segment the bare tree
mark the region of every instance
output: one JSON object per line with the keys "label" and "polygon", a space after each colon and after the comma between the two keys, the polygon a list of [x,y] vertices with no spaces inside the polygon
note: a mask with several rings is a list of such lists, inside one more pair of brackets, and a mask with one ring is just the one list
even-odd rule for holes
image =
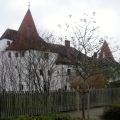
{"label": "bare tree", "polygon": [[[95,25],[96,23],[93,18],[95,16],[95,12],[93,12],[93,17],[89,19],[89,16],[86,14],[84,14],[84,18],[79,21],[81,23],[76,23],[75,21],[73,25],[72,22],[65,24],[66,26],[65,31],[66,29],[67,36],[66,34],[65,39],[67,39],[71,41],[72,45],[72,47],[76,50],[76,54],[74,54],[74,59],[69,58],[70,61],[76,71],[76,75],[81,77],[80,78],[83,80],[82,98],[82,115],[84,119],[85,117],[85,93],[87,92],[86,89],[86,81],[93,76],[99,74],[103,74],[106,76],[108,76],[108,74],[104,74],[108,72],[109,68],[116,64],[114,61],[106,61],[106,57],[105,59],[98,59],[99,54],[101,49],[101,47],[104,41],[104,39],[99,37],[99,27]],[[69,15],[70,19],[73,16]],[[60,24],[59,27],[61,28]],[[65,38],[60,38],[63,39]]]}

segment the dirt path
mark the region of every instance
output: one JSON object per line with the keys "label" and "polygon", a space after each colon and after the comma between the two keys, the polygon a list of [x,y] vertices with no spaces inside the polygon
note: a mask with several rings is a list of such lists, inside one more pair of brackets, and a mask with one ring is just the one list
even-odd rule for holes
{"label": "dirt path", "polygon": [[[103,108],[101,107],[97,108],[90,108],[90,112],[89,110],[90,115],[89,113],[90,118],[96,118],[98,120],[103,120],[103,118],[101,118],[101,117],[103,113]],[[80,116],[81,118],[82,114],[82,111],[80,110],[81,111],[76,111],[64,112],[67,114],[73,116]],[[86,113],[86,119],[87,117],[87,110],[85,111]]]}

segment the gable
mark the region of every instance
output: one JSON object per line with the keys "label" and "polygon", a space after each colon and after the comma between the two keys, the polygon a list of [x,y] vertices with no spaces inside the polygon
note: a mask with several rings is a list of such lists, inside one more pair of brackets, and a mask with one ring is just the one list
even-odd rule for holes
{"label": "gable", "polygon": [[26,35],[28,31],[28,29],[32,28],[31,29],[31,33],[34,34],[38,35],[36,34],[38,34],[37,31],[33,18],[31,13],[29,9],[28,10],[25,16],[24,17],[22,22],[18,30],[18,33],[21,34],[25,34]]}
{"label": "gable", "polygon": [[114,61],[115,61],[111,51],[109,47],[107,42],[105,40],[101,49],[101,51],[99,55],[99,58],[103,58],[106,57],[106,58],[111,60]]}

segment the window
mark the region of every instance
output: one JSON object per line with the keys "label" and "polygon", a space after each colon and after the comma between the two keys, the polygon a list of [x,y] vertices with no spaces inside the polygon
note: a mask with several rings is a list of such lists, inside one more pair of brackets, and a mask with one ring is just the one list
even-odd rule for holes
{"label": "window", "polygon": [[11,53],[8,53],[8,57],[11,58]]}
{"label": "window", "polygon": [[44,55],[45,59],[49,59],[49,54],[47,53],[44,54],[45,56]]}
{"label": "window", "polygon": [[30,38],[32,30],[32,26],[28,25],[30,26],[27,26],[27,37],[29,37]]}
{"label": "window", "polygon": [[17,66],[14,67],[17,69]]}
{"label": "window", "polygon": [[51,73],[51,70],[48,70],[48,74],[50,77]]}
{"label": "window", "polygon": [[15,57],[18,57],[18,53],[15,53]]}
{"label": "window", "polygon": [[64,89],[67,90],[67,86],[65,84]]}
{"label": "window", "polygon": [[7,41],[7,45],[10,45],[10,41]]}
{"label": "window", "polygon": [[59,71],[57,71],[57,74],[59,74]]}
{"label": "window", "polygon": [[40,75],[43,75],[43,72],[40,68]]}
{"label": "window", "polygon": [[49,69],[48,72],[49,77],[51,74]]}
{"label": "window", "polygon": [[71,73],[70,69],[67,69],[67,75],[70,75],[70,71]]}
{"label": "window", "polygon": [[21,54],[23,58],[25,54],[24,53],[23,51]]}
{"label": "window", "polygon": [[105,52],[101,53],[103,54],[103,58],[105,58]]}
{"label": "window", "polygon": [[23,86],[20,82],[19,86],[19,90],[22,91],[23,90]]}

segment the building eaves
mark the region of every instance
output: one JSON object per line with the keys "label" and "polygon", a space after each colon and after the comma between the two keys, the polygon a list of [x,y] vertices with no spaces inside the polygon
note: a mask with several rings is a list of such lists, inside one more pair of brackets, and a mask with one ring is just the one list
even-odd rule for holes
{"label": "building eaves", "polygon": [[15,40],[17,35],[17,31],[16,30],[8,29],[3,33],[3,34],[0,39],[1,40],[5,38],[7,39],[14,40]]}

